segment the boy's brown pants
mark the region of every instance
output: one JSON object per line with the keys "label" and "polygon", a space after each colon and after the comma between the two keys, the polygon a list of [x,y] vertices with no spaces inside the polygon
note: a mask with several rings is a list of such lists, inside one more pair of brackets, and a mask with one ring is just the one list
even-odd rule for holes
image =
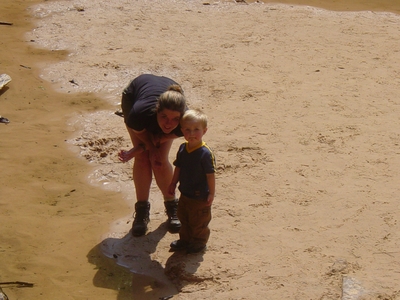
{"label": "boy's brown pants", "polygon": [[191,244],[199,244],[206,245],[210,235],[210,230],[208,226],[212,218],[211,213],[211,206],[206,206],[206,200],[197,200],[189,198],[181,194],[179,201],[177,215],[181,223],[181,227],[179,233],[180,239]]}

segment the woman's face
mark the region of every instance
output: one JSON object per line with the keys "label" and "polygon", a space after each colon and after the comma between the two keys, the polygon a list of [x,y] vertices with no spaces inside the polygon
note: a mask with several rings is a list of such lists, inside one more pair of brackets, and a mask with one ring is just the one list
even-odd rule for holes
{"label": "woman's face", "polygon": [[166,109],[163,110],[157,113],[157,120],[160,127],[165,134],[169,134],[170,133],[179,125],[181,115],[180,112],[172,110]]}

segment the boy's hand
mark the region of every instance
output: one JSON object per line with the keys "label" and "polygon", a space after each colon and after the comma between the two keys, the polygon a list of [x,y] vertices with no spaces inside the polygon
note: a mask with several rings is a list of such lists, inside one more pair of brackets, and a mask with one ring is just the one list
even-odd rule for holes
{"label": "boy's hand", "polygon": [[214,195],[210,194],[209,194],[207,198],[206,206],[211,206],[213,202],[214,199]]}
{"label": "boy's hand", "polygon": [[171,183],[168,188],[168,193],[171,195],[175,195],[176,185],[176,183]]}

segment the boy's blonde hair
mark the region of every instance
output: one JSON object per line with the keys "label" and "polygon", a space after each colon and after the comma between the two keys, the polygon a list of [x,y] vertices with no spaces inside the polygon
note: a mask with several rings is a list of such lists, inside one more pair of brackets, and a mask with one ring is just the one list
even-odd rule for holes
{"label": "boy's blonde hair", "polygon": [[181,126],[186,122],[200,122],[203,127],[203,128],[207,128],[208,119],[207,115],[202,112],[201,110],[197,109],[190,109],[186,111],[182,117],[180,122]]}

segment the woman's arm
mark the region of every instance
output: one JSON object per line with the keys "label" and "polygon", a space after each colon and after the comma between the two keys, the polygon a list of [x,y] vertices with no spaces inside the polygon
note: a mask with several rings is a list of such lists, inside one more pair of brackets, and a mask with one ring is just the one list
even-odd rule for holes
{"label": "woman's arm", "polygon": [[119,160],[124,163],[127,162],[133,158],[140,153],[143,153],[141,152],[145,151],[145,145],[143,144],[139,144],[138,146],[134,147],[127,151],[123,150],[121,150],[118,154]]}
{"label": "woman's arm", "polygon": [[128,128],[128,131],[130,135],[134,135],[144,143],[146,151],[147,150],[149,150],[156,147],[153,141],[153,135],[150,133],[145,129],[141,131],[137,131],[131,128]]}
{"label": "woman's arm", "polygon": [[163,134],[161,138],[160,143],[162,143],[172,139],[176,139],[180,137],[172,133],[168,133],[170,134]]}
{"label": "woman's arm", "polygon": [[131,138],[134,147],[129,150],[121,150],[118,154],[119,160],[125,163],[146,150],[155,149],[155,147],[151,141],[151,137],[149,133],[145,130],[141,131],[137,131],[131,128],[127,127],[128,132]]}

